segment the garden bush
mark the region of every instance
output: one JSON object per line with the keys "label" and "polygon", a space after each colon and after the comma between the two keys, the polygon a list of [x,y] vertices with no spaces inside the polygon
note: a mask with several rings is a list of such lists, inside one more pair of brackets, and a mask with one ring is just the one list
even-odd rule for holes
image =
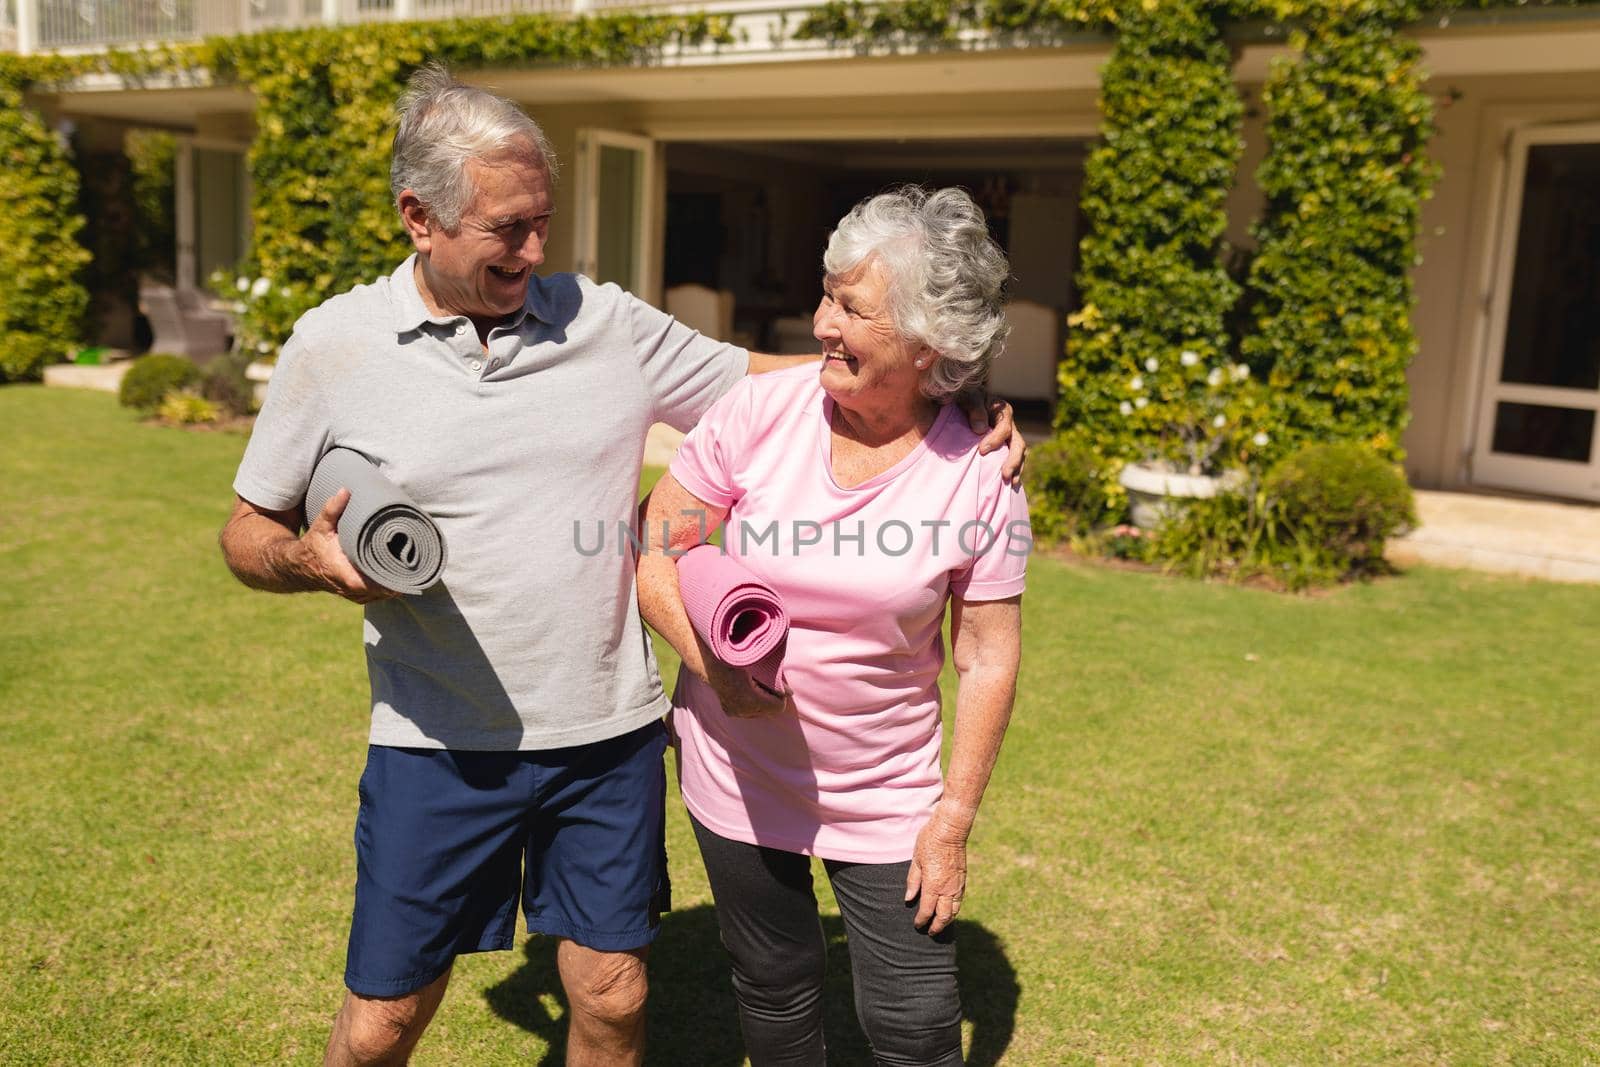
{"label": "garden bush", "polygon": [[1114,465],[1097,454],[1086,443],[1059,436],[1031,450],[1024,473],[1035,539],[1047,543],[1070,541],[1084,537],[1114,517],[1116,508],[1110,488],[1114,483]]}
{"label": "garden bush", "polygon": [[1269,531],[1260,495],[1253,488],[1238,492],[1224,492],[1210,498],[1187,500],[1182,507],[1172,509],[1157,529],[1148,533],[1142,546],[1144,560],[1190,576],[1240,580],[1268,572],[1288,588],[1299,588],[1330,577],[1327,573],[1299,574],[1275,565],[1273,545],[1265,539]]}
{"label": "garden bush", "polygon": [[247,352],[233,352],[215,358],[202,369],[198,385],[198,394],[225,412],[238,415],[250,414],[254,409],[253,383],[246,378],[245,369],[252,359]]}
{"label": "garden bush", "polygon": [[1401,471],[1370,447],[1356,442],[1331,442],[1303,447],[1275,465],[1258,485],[1205,500],[1190,500],[1144,539],[1142,558],[1186,575],[1235,581],[1260,580],[1294,591],[1384,572],[1385,541],[1415,523],[1413,494]]}
{"label": "garden bush", "polygon": [[138,358],[126,373],[119,387],[119,402],[124,406],[143,411],[154,411],[168,394],[196,384],[201,376],[200,369],[188,359],[172,354],[154,353]]}
{"label": "garden bush", "polygon": [[156,411],[157,417],[164,422],[180,425],[214,423],[220,419],[222,412],[219,406],[192,389],[186,388],[166,393]]}
{"label": "garden bush", "polygon": [[13,331],[0,335],[0,381],[33,380],[39,378],[45,365],[63,360],[67,350],[57,339],[37,333],[25,331]]}
{"label": "garden bush", "polygon": [[77,348],[89,295],[81,282],[90,254],[76,239],[85,221],[78,211],[79,179],[62,142],[40,114],[26,106],[21,87],[27,82],[15,58],[0,55],[0,201],[8,207],[8,233],[0,248],[0,335],[0,380],[37,379],[45,365]]}
{"label": "garden bush", "polygon": [[1276,465],[1263,482],[1262,493],[1273,517],[1274,539],[1280,543],[1295,543],[1341,574],[1364,573],[1381,569],[1386,539],[1416,524],[1413,493],[1400,470],[1369,447],[1353,442],[1335,442],[1304,447]]}

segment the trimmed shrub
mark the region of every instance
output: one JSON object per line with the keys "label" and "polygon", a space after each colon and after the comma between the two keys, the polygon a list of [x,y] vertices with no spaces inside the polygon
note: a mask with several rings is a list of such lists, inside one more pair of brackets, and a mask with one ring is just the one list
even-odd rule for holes
{"label": "trimmed shrub", "polygon": [[63,361],[68,349],[56,339],[37,333],[22,331],[0,334],[0,381],[36,380],[41,376],[43,368],[51,363]]}
{"label": "trimmed shrub", "polygon": [[156,413],[158,418],[165,422],[181,425],[212,423],[218,421],[222,413],[218,406],[191,389],[182,389],[168,392],[161,401]]}
{"label": "trimmed shrub", "polygon": [[251,360],[248,353],[236,352],[217,357],[202,368],[198,388],[199,395],[229,413],[242,415],[251,413],[254,408],[253,385],[245,376],[245,369]]}
{"label": "trimmed shrub", "polygon": [[154,353],[138,358],[123,378],[119,388],[119,402],[124,406],[143,411],[156,410],[168,393],[176,392],[195,384],[201,376],[199,368],[189,360],[177,355]]}
{"label": "trimmed shrub", "polygon": [[1031,450],[1024,474],[1035,538],[1046,543],[1068,541],[1086,536],[1113,517],[1115,506],[1107,488],[1114,483],[1114,467],[1082,442],[1057,437]]}
{"label": "trimmed shrub", "polygon": [[1369,448],[1351,441],[1305,447],[1273,467],[1261,487],[1275,524],[1275,541],[1297,543],[1342,575],[1381,570],[1386,539],[1411,527],[1416,523],[1413,492],[1400,470]]}

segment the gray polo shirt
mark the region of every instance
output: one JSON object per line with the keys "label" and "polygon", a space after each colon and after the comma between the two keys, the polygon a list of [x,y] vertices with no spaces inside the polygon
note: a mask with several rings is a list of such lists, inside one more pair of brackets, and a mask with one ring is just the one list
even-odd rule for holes
{"label": "gray polo shirt", "polygon": [[747,352],[702,336],[620,289],[567,273],[532,280],[522,314],[491,332],[486,353],[468,319],[430,316],[414,283],[412,256],[390,276],[331,299],[302,317],[282,352],[233,487],[241,497],[268,510],[300,507],[314,466],[325,450],[338,445],[365,454],[437,521],[448,545],[448,561],[440,582],[426,592],[367,606],[364,631],[372,698],[372,744],[486,750],[547,749],[602,740],[641,726],[667,710],[651,646],[637,612],[632,555],[618,529],[632,520],[646,432],[655,420],[686,430],[748,370]]}

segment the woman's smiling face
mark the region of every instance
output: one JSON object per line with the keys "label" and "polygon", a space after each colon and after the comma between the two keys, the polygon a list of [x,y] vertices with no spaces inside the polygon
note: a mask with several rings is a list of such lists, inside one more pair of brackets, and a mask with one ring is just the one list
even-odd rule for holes
{"label": "woman's smiling face", "polygon": [[929,362],[931,355],[925,347],[903,337],[895,326],[889,307],[889,279],[879,260],[870,258],[848,273],[824,278],[824,294],[814,315],[814,336],[822,343],[824,359],[820,373],[822,387],[836,402],[849,409],[867,406],[881,409],[902,401],[908,408],[915,405],[924,368],[917,361]]}

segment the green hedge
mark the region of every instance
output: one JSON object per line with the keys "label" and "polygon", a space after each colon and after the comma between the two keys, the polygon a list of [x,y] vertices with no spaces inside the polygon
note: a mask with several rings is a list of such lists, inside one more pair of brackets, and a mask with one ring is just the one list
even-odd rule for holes
{"label": "green hedge", "polygon": [[1223,42],[1215,10],[1193,0],[1136,7],[1122,20],[1112,55],[1103,73],[1104,140],[1088,157],[1081,206],[1089,228],[1082,240],[1078,284],[1083,306],[1073,318],[1060,374],[1056,429],[1115,461],[1155,456],[1183,467],[1229,465],[1247,443],[1238,430],[1246,421],[1238,399],[1246,390],[1229,359],[1225,319],[1239,292],[1220,260],[1227,194],[1241,153],[1241,102],[1233,84],[1229,48]]}
{"label": "green hedge", "polygon": [[0,64],[0,199],[7,207],[8,231],[0,246],[0,337],[0,381],[37,379],[46,364],[66,358],[77,347],[89,299],[82,278],[91,254],[75,240],[85,221],[77,210],[79,179],[64,146],[38,113],[24,106],[22,90],[26,78],[14,63]]}
{"label": "green hedge", "polygon": [[1417,348],[1410,319],[1421,207],[1437,171],[1425,152],[1433,130],[1431,101],[1423,88],[1419,46],[1401,31],[1419,15],[1416,5],[1393,0],[1364,0],[1315,12],[1290,39],[1293,58],[1276,62],[1265,90],[1270,151],[1257,176],[1269,203],[1255,231],[1260,244],[1248,277],[1251,325],[1240,346],[1244,357],[1270,381],[1277,447],[1286,450],[1304,441],[1361,441],[1393,460],[1401,457],[1400,437],[1410,417],[1405,370]]}
{"label": "green hedge", "polygon": [[200,381],[202,374],[200,368],[185,357],[164,353],[150,353],[135,360],[123,377],[119,386],[119,403],[123,406],[147,412],[156,409],[168,394],[193,386]]}

